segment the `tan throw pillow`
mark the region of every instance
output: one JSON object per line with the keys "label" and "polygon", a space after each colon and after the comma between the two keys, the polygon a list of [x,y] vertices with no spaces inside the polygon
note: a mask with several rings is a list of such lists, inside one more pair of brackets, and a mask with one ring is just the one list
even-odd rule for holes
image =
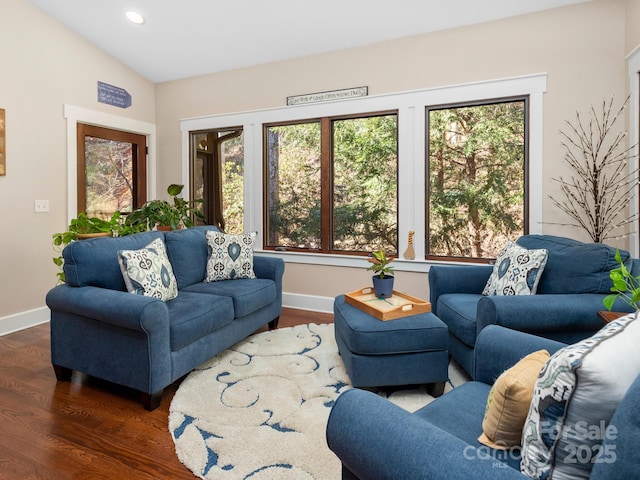
{"label": "tan throw pillow", "polygon": [[482,424],[483,434],[478,438],[479,442],[492,448],[504,450],[515,447],[520,445],[523,427],[528,414],[533,394],[534,387],[540,371],[550,356],[546,350],[541,350],[529,354],[512,367],[501,374],[494,384],[489,394],[484,419]]}

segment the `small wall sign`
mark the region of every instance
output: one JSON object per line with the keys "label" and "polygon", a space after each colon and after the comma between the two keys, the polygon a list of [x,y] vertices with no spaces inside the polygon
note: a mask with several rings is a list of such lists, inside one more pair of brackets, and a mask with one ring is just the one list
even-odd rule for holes
{"label": "small wall sign", "polygon": [[362,87],[358,87],[346,89],[323,92],[314,93],[287,97],[286,101],[288,106],[295,105],[340,100],[358,97],[363,97],[368,95],[368,89],[367,85]]}
{"label": "small wall sign", "polygon": [[127,108],[131,106],[132,102],[131,95],[124,89],[103,82],[97,81],[98,102],[103,103],[121,108]]}

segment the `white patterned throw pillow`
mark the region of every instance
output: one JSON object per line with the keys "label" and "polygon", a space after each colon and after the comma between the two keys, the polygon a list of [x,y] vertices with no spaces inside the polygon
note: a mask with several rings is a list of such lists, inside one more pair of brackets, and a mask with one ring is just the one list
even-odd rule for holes
{"label": "white patterned throw pillow", "polygon": [[602,444],[605,439],[613,440],[617,435],[617,429],[609,423],[620,402],[640,372],[640,356],[637,351],[640,340],[640,322],[636,312],[608,324],[591,337],[557,351],[543,367],[536,382],[528,415],[523,430],[521,471],[530,478],[544,480],[562,480],[589,479],[594,463],[616,461],[615,441],[605,449]]}
{"label": "white patterned throw pillow", "polygon": [[118,260],[128,292],[141,295],[158,298],[164,301],[172,300],[178,296],[177,282],[162,239],[157,238],[140,250],[118,250]]}
{"label": "white patterned throw pillow", "polygon": [[237,235],[227,234],[217,231],[207,231],[206,235],[208,247],[208,256],[206,282],[235,279],[247,279],[256,278],[253,268],[253,245],[258,232],[253,232]]}
{"label": "white patterned throw pillow", "polygon": [[531,295],[535,294],[541,276],[547,261],[548,253],[546,249],[540,249],[528,250],[509,240],[496,259],[492,273],[482,293],[487,296],[500,295]]}

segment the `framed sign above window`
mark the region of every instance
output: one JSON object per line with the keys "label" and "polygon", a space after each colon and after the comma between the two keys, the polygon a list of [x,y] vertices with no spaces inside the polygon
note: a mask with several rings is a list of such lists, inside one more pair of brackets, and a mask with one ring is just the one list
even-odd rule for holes
{"label": "framed sign above window", "polygon": [[0,109],[0,175],[2,176],[6,175],[6,142],[5,113],[5,109]]}

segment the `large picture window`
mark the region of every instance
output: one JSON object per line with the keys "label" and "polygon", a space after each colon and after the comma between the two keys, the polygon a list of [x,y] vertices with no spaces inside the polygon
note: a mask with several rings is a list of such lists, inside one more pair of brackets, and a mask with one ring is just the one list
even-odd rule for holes
{"label": "large picture window", "polygon": [[[525,233],[542,233],[543,217],[543,97],[546,90],[546,74],[537,74],[342,100],[278,107],[181,120],[184,153],[193,148],[193,133],[216,132],[219,136],[241,129],[243,152],[243,232],[259,231],[256,248],[291,263],[363,268],[363,257],[380,247],[397,258],[396,271],[427,272],[431,261],[451,261],[490,262],[507,239],[514,239]],[[189,155],[183,156],[183,176],[190,170]]]}
{"label": "large picture window", "polygon": [[444,258],[487,259],[496,258],[507,239],[513,239],[527,232],[528,110],[528,99],[524,97],[470,104],[427,107],[427,219],[426,254],[428,258]]}
{"label": "large picture window", "polygon": [[398,165],[397,115],[394,111],[352,117],[328,117],[291,123],[266,125],[264,129],[265,149],[265,248],[314,251],[324,253],[361,253],[383,248],[390,254],[397,255],[397,233],[398,200],[397,191]]}

